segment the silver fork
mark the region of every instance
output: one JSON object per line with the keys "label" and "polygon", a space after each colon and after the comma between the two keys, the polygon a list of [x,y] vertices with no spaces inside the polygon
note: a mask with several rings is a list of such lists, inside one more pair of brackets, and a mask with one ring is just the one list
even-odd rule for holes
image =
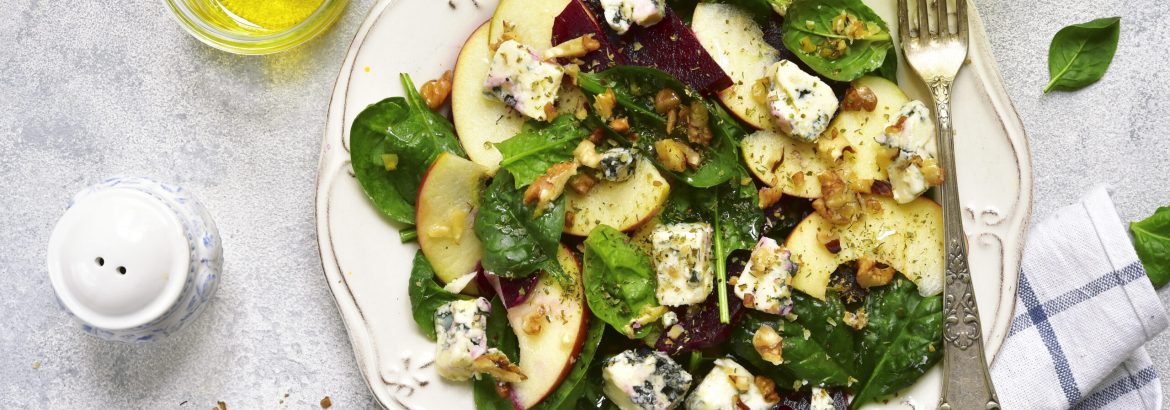
{"label": "silver fork", "polygon": [[[945,278],[943,306],[944,318],[943,347],[944,380],[939,409],[999,409],[1000,405],[988,372],[981,332],[981,325],[969,268],[966,238],[963,230],[955,167],[952,125],[950,111],[950,93],[953,82],[966,58],[968,37],[966,0],[956,0],[953,16],[948,10],[948,0],[917,0],[917,25],[912,30],[908,0],[898,0],[899,33],[906,60],[930,88],[935,104],[939,160],[945,171],[945,179],[940,191],[944,218],[944,244]],[[932,31],[930,22],[933,17],[936,24]]]}

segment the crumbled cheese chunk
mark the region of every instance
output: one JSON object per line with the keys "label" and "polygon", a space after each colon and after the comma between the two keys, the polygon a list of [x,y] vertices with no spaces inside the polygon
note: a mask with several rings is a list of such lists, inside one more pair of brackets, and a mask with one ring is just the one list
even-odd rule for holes
{"label": "crumbled cheese chunk", "polygon": [[484,85],[486,93],[495,97],[522,114],[540,121],[549,120],[546,108],[554,106],[558,95],[564,72],[561,66],[553,62],[542,61],[534,50],[514,40],[507,40],[499,46],[492,59],[488,75]]}
{"label": "crumbled cheese chunk", "polygon": [[503,353],[497,349],[488,347],[486,334],[487,316],[492,307],[487,299],[481,297],[473,300],[456,300],[440,306],[434,317],[437,337],[435,367],[441,377],[455,381],[467,380],[479,373],[487,373],[503,380],[519,381],[525,378],[515,365],[511,364]]}
{"label": "crumbled cheese chunk", "polygon": [[781,131],[798,140],[813,141],[827,128],[838,107],[838,100],[830,87],[819,78],[804,72],[793,63],[787,60],[781,60],[769,68],[770,78],[767,98],[770,111]]}
{"label": "crumbled cheese chunk", "polygon": [[730,359],[717,359],[714,363],[714,367],[686,399],[686,410],[712,410],[735,409],[760,410],[771,409],[777,402],[768,400],[755,382],[754,377],[747,369]]}
{"label": "crumbled cheese chunk", "polygon": [[899,115],[892,120],[883,133],[877,137],[877,142],[887,147],[899,150],[897,156],[887,169],[895,201],[899,203],[908,203],[927,191],[931,184],[923,172],[923,167],[919,164],[923,160],[933,160],[937,154],[937,147],[935,139],[935,127],[929,110],[922,101],[915,100],[907,103],[901,108]]}
{"label": "crumbled cheese chunk", "polygon": [[682,401],[692,382],[692,376],[664,353],[645,349],[626,350],[606,360],[602,372],[604,381],[603,392],[613,403],[623,410],[666,410],[674,408]]}
{"label": "crumbled cheese chunk", "polygon": [[702,303],[712,291],[714,272],[711,253],[712,227],[704,223],[679,223],[681,224],[659,225],[651,234],[652,258],[655,264],[657,280],[656,298],[660,304],[666,306],[678,306]]}
{"label": "crumbled cheese chunk", "polygon": [[636,169],[637,157],[637,153],[634,149],[617,147],[609,149],[601,154],[598,166],[601,178],[608,181],[621,182],[629,179],[634,173]]}
{"label": "crumbled cheese chunk", "polygon": [[835,410],[836,406],[832,397],[827,390],[817,387],[812,387],[810,410]]}
{"label": "crumbled cheese chunk", "polygon": [[605,19],[609,26],[620,35],[626,33],[633,23],[643,27],[649,27],[659,22],[664,18],[666,11],[665,0],[601,0]]}
{"label": "crumbled cheese chunk", "polygon": [[760,239],[753,250],[750,258],[743,271],[738,278],[734,290],[735,294],[746,302],[750,297],[751,303],[749,307],[767,313],[779,315],[784,315],[790,312],[793,304],[790,285],[798,266],[792,261],[790,252],[782,247],[773,239],[765,237]]}
{"label": "crumbled cheese chunk", "polygon": [[678,316],[675,312],[672,311],[664,313],[662,317],[663,328],[669,328],[675,324],[679,322]]}

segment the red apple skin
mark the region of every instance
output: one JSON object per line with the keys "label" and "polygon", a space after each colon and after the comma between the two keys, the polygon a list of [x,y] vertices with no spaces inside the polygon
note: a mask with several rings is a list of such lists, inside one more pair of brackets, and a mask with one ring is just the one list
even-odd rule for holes
{"label": "red apple skin", "polygon": [[[579,356],[587,334],[591,312],[583,299],[581,303],[583,311],[583,314],[580,326],[577,332],[578,337],[569,355],[570,359],[556,378],[556,382],[550,386],[553,386],[541,398],[533,403],[538,405],[561,384],[571,371],[576,360]],[[580,258],[568,247],[562,243],[561,245],[562,251],[568,254],[576,265],[579,278],[578,283],[582,298],[584,297],[584,288],[582,272],[582,263]],[[513,391],[509,391],[509,395],[514,408],[518,410],[528,410],[520,402],[520,398],[515,395]]]}

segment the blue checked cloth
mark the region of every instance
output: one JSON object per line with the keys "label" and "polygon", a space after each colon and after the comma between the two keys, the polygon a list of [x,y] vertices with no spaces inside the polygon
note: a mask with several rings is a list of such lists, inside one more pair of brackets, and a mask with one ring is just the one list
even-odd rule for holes
{"label": "blue checked cloth", "polygon": [[1015,316],[1007,338],[992,367],[992,376],[1004,409],[1162,409],[1162,391],[1158,376],[1143,345],[1168,326],[1167,315],[1137,257],[1126,229],[1104,187],[1095,187],[1079,202],[1061,209],[1031,229],[1023,257]]}

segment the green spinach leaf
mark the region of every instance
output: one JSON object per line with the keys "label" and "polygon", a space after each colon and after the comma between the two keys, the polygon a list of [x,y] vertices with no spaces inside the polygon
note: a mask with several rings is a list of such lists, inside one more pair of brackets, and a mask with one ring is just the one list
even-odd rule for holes
{"label": "green spinach leaf", "polygon": [[582,139],[589,134],[589,130],[585,128],[571,115],[561,115],[549,124],[536,123],[515,136],[496,145],[502,156],[500,167],[509,170],[514,177],[517,188],[531,184],[535,179],[546,172],[548,168],[558,163],[571,160],[575,148]]}
{"label": "green spinach leaf", "polygon": [[438,308],[451,301],[466,299],[466,297],[448,292],[438,285],[435,279],[435,273],[432,266],[421,251],[416,251],[411,272],[408,293],[412,309],[412,315],[416,323],[425,336],[433,342],[436,338],[436,333],[434,319],[434,315]]}
{"label": "green spinach leaf", "polygon": [[650,259],[640,249],[629,243],[626,234],[606,225],[601,225],[593,229],[585,241],[583,272],[586,299],[593,314],[630,338],[641,338],[647,336],[653,328],[649,326],[633,327],[632,323],[648,309],[657,307],[656,290],[657,280]]}
{"label": "green spinach leaf", "polygon": [[591,368],[603,335],[605,331],[606,323],[596,317],[589,317],[590,322],[587,329],[584,343],[569,373],[556,389],[550,393],[547,397],[534,407],[535,410],[556,410],[570,407],[586,392],[584,385],[588,384],[587,375]]}
{"label": "green spinach leaf", "polygon": [[912,384],[942,357],[942,347],[937,345],[942,337],[942,296],[922,297],[913,283],[899,276],[892,284],[871,290],[864,304],[868,317],[868,324],[863,330],[857,342],[858,384],[854,386],[856,393],[853,403],[853,408],[878,400]]}
{"label": "green spinach leaf", "polygon": [[[519,359],[519,350],[518,341],[507,319],[507,311],[499,298],[493,298],[492,303],[492,310],[488,317],[487,324],[485,331],[488,346],[497,348],[508,357],[511,362],[518,363]],[[500,397],[495,388],[496,382],[493,376],[482,374],[479,379],[473,380],[473,395],[477,410],[515,410],[510,400]]]}
{"label": "green spinach leaf", "polygon": [[891,48],[887,51],[887,55],[882,65],[874,72],[879,76],[884,78],[896,84],[898,83],[897,72],[898,74],[898,63],[897,52],[895,48]]}
{"label": "green spinach leaf", "polygon": [[[387,98],[366,108],[354,120],[350,134],[350,158],[355,175],[366,194],[380,211],[393,220],[405,224],[414,224],[414,206],[423,175],[432,161],[443,151],[465,155],[454,133],[453,127],[447,119],[429,109],[406,73],[400,75],[406,96]],[[384,159],[389,155],[397,156],[397,165],[392,170],[388,170]]]}
{"label": "green spinach leaf", "polygon": [[1055,89],[1060,90],[1074,90],[1082,88],[1099,80],[1107,70],[1115,54],[1120,34],[1120,17],[1112,17],[1098,19],[1085,23],[1068,26],[1057,32],[1050,45],[1048,62],[1051,80],[1044,89],[1045,93]]}
{"label": "green spinach leaf", "polygon": [[[691,186],[710,187],[723,183],[739,175],[738,141],[747,131],[717,103],[699,99],[695,93],[669,74],[652,68],[632,66],[617,66],[598,73],[581,73],[578,77],[581,88],[590,95],[601,94],[612,88],[618,104],[628,115],[632,132],[638,137],[632,145],[645,153],[660,169]],[[665,88],[673,89],[687,105],[700,100],[708,109],[710,126],[714,135],[710,146],[700,149],[703,159],[698,169],[688,169],[682,172],[665,171],[655,154],[654,142],[672,137],[665,132],[666,118],[654,111],[654,102],[657,92]],[[678,127],[673,131],[675,139],[686,140],[682,127]]]}
{"label": "green spinach leaf", "polygon": [[[881,67],[893,43],[886,24],[877,14],[860,0],[797,0],[788,8],[782,29],[782,43],[802,61],[819,74],[830,79],[840,81],[852,81]],[[845,24],[835,24],[843,12],[860,20],[861,28],[853,31]]]}
{"label": "green spinach leaf", "polygon": [[[834,387],[847,386],[855,372],[854,336],[852,329],[840,323],[845,310],[834,294],[822,301],[797,293],[794,297],[796,320],[792,321],[755,311],[749,312],[743,324],[737,328],[731,339],[733,352],[779,383],[790,383],[797,380],[808,381],[811,385]],[[752,337],[763,324],[769,325],[783,337],[782,351],[784,362],[777,366],[763,360],[752,344]]]}
{"label": "green spinach leaf", "polygon": [[1170,281],[1170,207],[1163,207],[1156,210],[1154,214],[1144,220],[1130,224],[1130,229],[1133,234],[1135,249],[1146,272],[1154,286],[1160,288]]}
{"label": "green spinach leaf", "polygon": [[484,255],[481,262],[484,269],[502,277],[511,278],[527,277],[541,268],[563,283],[569,279],[555,258],[564,224],[566,207],[564,195],[552,203],[538,216],[534,208],[523,204],[522,192],[515,187],[513,175],[506,170],[499,170],[484,193],[473,226],[474,231],[484,246]]}

